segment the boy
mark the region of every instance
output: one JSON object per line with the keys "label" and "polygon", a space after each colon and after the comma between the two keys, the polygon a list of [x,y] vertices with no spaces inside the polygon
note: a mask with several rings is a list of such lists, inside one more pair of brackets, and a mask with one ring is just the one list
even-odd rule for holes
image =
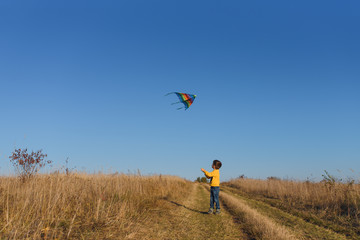
{"label": "boy", "polygon": [[216,204],[216,214],[220,214],[219,194],[220,189],[219,184],[220,186],[220,176],[219,169],[221,168],[222,164],[219,160],[214,160],[212,165],[213,171],[209,173],[205,169],[201,168],[201,171],[203,171],[206,177],[211,179],[210,181],[211,185],[210,194],[210,208],[208,212],[208,214],[209,214],[213,213],[214,209],[214,201]]}

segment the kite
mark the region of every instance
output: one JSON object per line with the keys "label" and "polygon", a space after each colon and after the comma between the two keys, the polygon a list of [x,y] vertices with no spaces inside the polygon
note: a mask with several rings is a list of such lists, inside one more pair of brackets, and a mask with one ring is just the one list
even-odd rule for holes
{"label": "kite", "polygon": [[176,94],[178,97],[180,101],[178,102],[172,103],[172,105],[174,104],[183,103],[184,105],[184,107],[181,107],[177,109],[179,110],[185,108],[186,111],[194,101],[196,97],[196,95],[184,93],[174,92],[172,92],[165,95],[166,96],[167,96],[171,94]]}

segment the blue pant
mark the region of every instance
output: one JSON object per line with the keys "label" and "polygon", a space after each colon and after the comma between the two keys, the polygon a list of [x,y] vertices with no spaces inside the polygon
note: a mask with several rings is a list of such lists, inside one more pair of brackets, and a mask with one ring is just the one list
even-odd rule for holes
{"label": "blue pant", "polygon": [[210,208],[213,209],[214,209],[214,203],[216,203],[216,209],[220,209],[219,198],[220,187],[211,187],[210,192]]}

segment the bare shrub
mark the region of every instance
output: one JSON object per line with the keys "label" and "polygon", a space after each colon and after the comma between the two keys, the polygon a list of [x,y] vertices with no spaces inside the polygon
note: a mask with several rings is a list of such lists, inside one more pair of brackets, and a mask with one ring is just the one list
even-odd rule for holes
{"label": "bare shrub", "polygon": [[33,151],[30,153],[27,152],[27,149],[22,149],[18,148],[20,149],[15,149],[11,156],[9,157],[11,162],[20,178],[24,181],[24,180],[28,179],[37,173],[40,169],[44,167],[48,164],[50,164],[53,162],[50,160],[46,160],[47,156],[47,154],[42,153],[42,149],[35,152]]}

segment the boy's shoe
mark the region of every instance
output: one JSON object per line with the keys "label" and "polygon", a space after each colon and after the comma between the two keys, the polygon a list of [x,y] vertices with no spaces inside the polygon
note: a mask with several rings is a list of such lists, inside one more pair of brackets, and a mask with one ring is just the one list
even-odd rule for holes
{"label": "boy's shoe", "polygon": [[210,214],[212,214],[213,213],[213,209],[211,207],[207,213]]}
{"label": "boy's shoe", "polygon": [[220,209],[217,209],[215,213],[216,215],[217,213],[217,215],[221,213]]}

